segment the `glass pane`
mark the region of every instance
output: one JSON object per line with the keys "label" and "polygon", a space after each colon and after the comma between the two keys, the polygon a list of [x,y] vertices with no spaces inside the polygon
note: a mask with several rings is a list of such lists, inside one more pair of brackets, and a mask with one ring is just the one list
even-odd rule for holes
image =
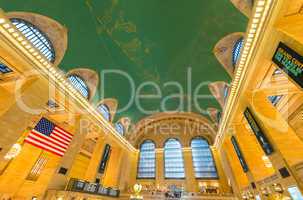
{"label": "glass pane", "polygon": [[98,106],[98,108],[97,108],[105,119],[108,121],[110,121],[110,112],[108,106],[104,105],[106,104],[100,104],[102,105]]}
{"label": "glass pane", "polygon": [[196,138],[192,140],[191,144],[192,154],[193,164],[195,172],[196,178],[218,178],[216,169],[211,150],[210,150],[208,142],[204,139],[200,138]]}
{"label": "glass pane", "polygon": [[155,170],[156,166],[155,159],[155,145],[152,141],[148,140],[141,144],[140,151],[139,161],[138,172],[138,178],[155,178]]}
{"label": "glass pane", "polygon": [[183,178],[185,177],[184,168],[183,157],[182,153],[182,149],[181,145],[179,141],[175,139],[169,139],[165,144],[164,150],[164,154],[165,174],[165,178]]}
{"label": "glass pane", "polygon": [[232,62],[233,66],[235,66],[240,56],[242,45],[243,47],[243,43],[244,39],[242,38],[240,38],[235,44],[232,51]]}
{"label": "glass pane", "polygon": [[115,125],[115,128],[117,132],[121,135],[124,135],[124,129],[123,125],[119,122],[118,121]]}
{"label": "glass pane", "polygon": [[83,80],[78,76],[74,75],[70,75],[68,78],[68,79],[77,91],[81,93],[85,98],[88,98],[89,94],[89,90],[88,87],[84,81],[85,80]]}

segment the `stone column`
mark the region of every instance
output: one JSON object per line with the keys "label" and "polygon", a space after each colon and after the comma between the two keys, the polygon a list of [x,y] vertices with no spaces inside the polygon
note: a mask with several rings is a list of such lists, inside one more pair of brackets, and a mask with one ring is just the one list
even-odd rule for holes
{"label": "stone column", "polygon": [[163,149],[158,149],[160,148],[156,149],[156,188],[159,184],[159,186],[163,186],[165,175],[164,168],[164,158],[163,153],[164,155]]}
{"label": "stone column", "polygon": [[[81,116],[75,120],[76,126],[75,124],[76,127],[72,141],[69,147],[59,163],[57,169],[54,174],[48,186],[48,189],[64,190],[68,182],[68,175],[70,171],[73,164],[75,158],[81,147],[83,143],[88,130],[88,128],[83,127],[87,125],[88,121],[87,120],[84,116]],[[58,173],[61,167],[67,169],[67,173],[65,174]]]}
{"label": "stone column", "polygon": [[[228,177],[228,181],[230,184],[233,190],[233,193],[239,196],[240,198],[240,194],[239,187],[235,179],[235,175],[232,170],[231,165],[228,160],[226,153],[221,147],[220,149],[220,155],[222,163],[222,167],[224,170],[224,174]],[[220,177],[220,174],[219,175]]]}
{"label": "stone column", "polygon": [[249,169],[250,170],[246,173],[250,182],[251,183],[255,183],[256,187],[257,188],[252,188],[252,184],[251,187],[254,191],[258,190],[260,191],[256,193],[261,193],[260,190],[259,186],[256,182],[261,180],[274,174],[275,172],[274,168],[265,166],[264,158],[265,154],[253,133],[249,131],[245,125],[245,123],[243,124],[238,124],[234,126],[234,131],[235,129],[236,136],[235,136],[239,145]]}
{"label": "stone column", "polygon": [[137,168],[138,162],[137,164],[138,158],[138,153],[136,152],[131,152],[124,150],[124,154],[123,159],[120,166],[120,172],[119,185],[119,189],[122,191],[129,192],[131,191],[133,186],[136,182],[137,172]]}
{"label": "stone column", "polygon": [[104,186],[111,187],[118,187],[120,170],[121,170],[120,166],[123,154],[123,152],[121,148],[119,147],[112,147],[111,150],[110,158],[108,162],[108,164],[105,171],[103,182]]}
{"label": "stone column", "polygon": [[128,185],[126,184],[130,181],[128,180],[134,180],[136,179],[137,171],[137,160],[133,160],[135,159],[134,154],[136,154],[137,153],[130,152],[127,150],[123,149],[122,158],[119,168],[120,169],[119,176],[118,187],[121,191],[125,191],[126,190]]}
{"label": "stone column", "polygon": [[187,192],[198,192],[198,187],[197,182],[195,178],[195,174],[193,164],[192,157],[192,153],[190,149],[191,148],[183,148],[184,167],[185,171],[185,181],[186,185],[185,188]]}
{"label": "stone column", "polygon": [[223,149],[225,150],[228,159],[228,163],[229,163],[235,178],[237,184],[240,191],[241,192],[245,187],[249,186],[249,181],[246,174],[243,170],[241,166],[238,158],[235,152],[232,144],[230,141],[230,137],[227,137],[223,145]]}
{"label": "stone column", "polygon": [[95,181],[97,174],[98,169],[101,161],[104,150],[105,144],[105,139],[104,137],[100,135],[98,139],[92,154],[92,156],[90,160],[89,167],[88,165],[87,171],[85,176],[87,181],[91,182],[95,182]]}
{"label": "stone column", "polygon": [[219,187],[221,191],[219,192],[226,193],[231,193],[231,189],[229,188],[232,187],[228,185],[228,182],[224,171],[222,167],[222,162],[219,155],[218,151],[214,148],[211,148],[212,153],[215,164],[216,167],[219,180],[218,180],[220,185],[219,186]]}

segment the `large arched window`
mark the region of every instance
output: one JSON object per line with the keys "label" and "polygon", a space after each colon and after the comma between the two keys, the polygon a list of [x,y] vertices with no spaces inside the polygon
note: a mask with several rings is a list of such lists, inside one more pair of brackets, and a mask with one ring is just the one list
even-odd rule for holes
{"label": "large arched window", "polygon": [[42,32],[39,28],[27,21],[19,18],[11,18],[10,20],[23,35],[40,51],[50,62],[54,62],[55,58],[55,53],[54,48],[51,42],[45,33]]}
{"label": "large arched window", "polygon": [[177,139],[172,139],[172,138],[167,140],[164,146],[164,160],[165,174],[165,178],[184,178],[185,176],[184,169],[184,165],[182,151],[182,147],[180,143]]}
{"label": "large arched window", "polygon": [[124,135],[125,132],[124,127],[120,122],[116,122],[118,123],[115,123],[115,128],[117,132],[121,135]]}
{"label": "large arched window", "polygon": [[99,105],[97,108],[98,110],[107,121],[110,121],[111,116],[110,115],[110,111],[107,105],[103,104]]}
{"label": "large arched window", "polygon": [[211,150],[208,143],[206,139],[200,138],[194,138],[191,142],[192,156],[194,169],[196,178],[205,178],[209,179],[212,178],[216,178],[218,177],[216,169]]}
{"label": "large arched window", "polygon": [[237,40],[234,45],[232,51],[232,62],[233,66],[236,66],[238,60],[240,56],[242,46],[243,46],[244,39],[242,38],[241,38]]}
{"label": "large arched window", "polygon": [[83,79],[76,75],[70,75],[69,74],[68,79],[75,88],[76,89],[86,98],[88,99],[89,97],[89,91],[88,87]]}
{"label": "large arched window", "polygon": [[140,149],[140,151],[138,168],[138,172],[137,177],[140,178],[155,178],[155,170],[156,166],[155,153],[155,143],[150,140],[146,140],[141,144]]}

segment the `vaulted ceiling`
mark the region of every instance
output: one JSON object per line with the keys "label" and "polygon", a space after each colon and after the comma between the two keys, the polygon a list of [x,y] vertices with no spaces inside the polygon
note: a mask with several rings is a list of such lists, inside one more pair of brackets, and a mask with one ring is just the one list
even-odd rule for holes
{"label": "vaulted ceiling", "polygon": [[[89,67],[101,73],[105,70],[114,69],[127,73],[134,82],[136,89],[143,83],[150,81],[158,85],[162,94],[162,99],[157,98],[151,99],[140,99],[140,106],[145,110],[152,110],[163,111],[162,101],[167,109],[171,110],[188,111],[204,114],[194,104],[194,99],[189,97],[194,95],[194,90],[202,83],[199,94],[210,95],[207,84],[214,81],[230,81],[229,76],[213,55],[212,50],[215,45],[221,38],[230,33],[245,31],[247,20],[228,0],[102,0],[56,0],[46,1],[24,0],[0,0],[0,5],[6,12],[13,11],[20,11],[33,12],[48,16],[58,21],[68,29],[68,48],[60,68],[66,71],[75,67]],[[120,110],[130,102],[131,86],[127,77],[114,73],[107,73],[103,79],[104,83],[100,85],[98,95],[94,98],[94,102],[98,101],[103,90],[105,98],[114,98],[118,100]],[[130,117],[134,123],[149,114],[141,111],[137,104],[133,101],[130,107],[116,115],[116,121],[120,116]],[[220,107],[215,99],[210,98],[198,99],[198,105],[205,110],[209,107]],[[156,94],[157,92],[154,86],[148,85],[141,90],[141,94]],[[175,81],[179,83],[184,93],[181,97],[172,95],[180,93],[181,88],[174,84],[168,85],[168,81]],[[191,83],[189,84],[187,72],[191,68]],[[182,108],[179,107],[180,101],[184,103]]]}

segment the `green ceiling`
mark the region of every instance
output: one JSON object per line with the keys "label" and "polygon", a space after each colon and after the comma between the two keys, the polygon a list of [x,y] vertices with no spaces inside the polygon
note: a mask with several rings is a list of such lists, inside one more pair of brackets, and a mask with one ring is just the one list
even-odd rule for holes
{"label": "green ceiling", "polygon": [[[241,31],[245,31],[247,20],[228,0],[85,0],[0,0],[1,7],[6,11],[28,11],[42,14],[55,19],[68,28],[68,49],[60,67],[66,71],[76,66],[89,66],[99,72],[106,69],[120,69],[131,76],[137,88],[141,84],[147,81],[151,81],[159,85],[163,94],[162,103],[166,96],[165,104],[168,109],[175,110],[180,102],[180,98],[171,96],[181,90],[174,85],[164,86],[169,81],[176,81],[181,84],[185,93],[182,98],[185,104],[183,111],[189,111],[189,106],[193,112],[201,113],[188,98],[193,92],[194,88],[202,82],[211,82],[221,80],[230,81],[229,77],[213,55],[212,50],[217,41],[229,33]],[[129,102],[130,84],[125,77],[115,74],[106,74],[105,79],[105,97],[110,97],[118,99],[120,108],[125,106]],[[130,117],[134,123],[148,114],[142,112],[134,102],[130,108],[118,114],[115,120],[122,116]],[[155,110],[160,109],[161,99],[141,99],[140,106],[146,110]],[[210,106],[219,107],[218,103],[213,99],[199,99],[199,106],[204,109]],[[188,93],[187,88],[187,71],[190,66],[192,73],[192,91]],[[155,94],[155,88],[146,85],[140,94]],[[200,89],[200,94],[210,95],[207,84]],[[96,103],[99,97],[96,96],[94,100]]]}

